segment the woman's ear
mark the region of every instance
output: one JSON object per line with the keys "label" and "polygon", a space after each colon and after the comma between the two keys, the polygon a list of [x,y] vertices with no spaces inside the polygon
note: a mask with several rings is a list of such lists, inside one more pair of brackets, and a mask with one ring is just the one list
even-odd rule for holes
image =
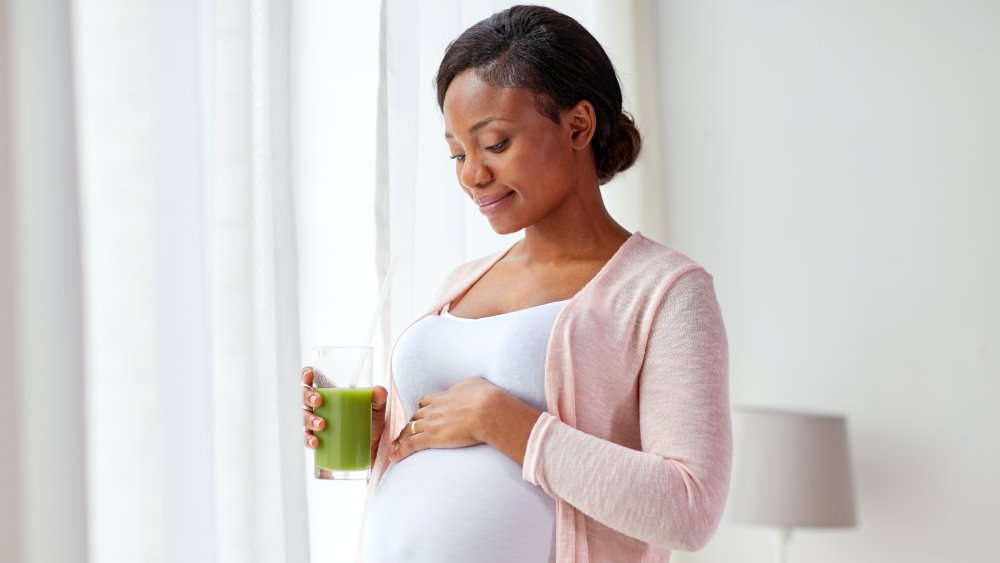
{"label": "woman's ear", "polygon": [[562,112],[562,119],[568,124],[570,135],[570,140],[573,147],[578,150],[589,149],[591,140],[594,136],[596,125],[596,114],[593,106],[588,100],[581,100],[574,106]]}

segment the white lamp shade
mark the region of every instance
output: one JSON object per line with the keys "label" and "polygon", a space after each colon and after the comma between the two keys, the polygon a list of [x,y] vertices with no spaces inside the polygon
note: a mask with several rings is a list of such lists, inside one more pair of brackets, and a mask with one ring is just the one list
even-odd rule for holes
{"label": "white lamp shade", "polygon": [[732,521],[783,527],[808,527],[853,526],[856,520],[845,417],[769,410],[741,408],[736,410],[743,425],[736,463],[730,509]]}

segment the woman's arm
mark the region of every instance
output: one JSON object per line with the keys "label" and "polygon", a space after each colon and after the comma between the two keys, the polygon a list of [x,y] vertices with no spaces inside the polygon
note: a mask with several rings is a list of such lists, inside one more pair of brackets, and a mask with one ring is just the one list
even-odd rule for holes
{"label": "woman's arm", "polygon": [[685,550],[697,550],[711,538],[721,518],[729,485],[732,445],[728,391],[728,353],[723,323],[709,274],[697,269],[682,276],[669,291],[655,316],[639,381],[639,404],[642,451],[630,449],[576,430],[546,413],[534,424],[527,443],[524,461],[524,478],[542,487],[549,495],[567,502],[588,516],[624,534],[654,544]]}

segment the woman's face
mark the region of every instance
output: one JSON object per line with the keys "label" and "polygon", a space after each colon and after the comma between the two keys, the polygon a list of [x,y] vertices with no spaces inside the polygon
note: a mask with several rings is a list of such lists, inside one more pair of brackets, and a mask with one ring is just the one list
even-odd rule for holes
{"label": "woman's face", "polygon": [[558,124],[537,111],[534,93],[520,88],[496,88],[484,82],[471,70],[466,70],[455,77],[448,87],[443,104],[446,138],[460,185],[477,205],[497,233],[509,234],[540,222],[562,206],[571,195],[577,182],[578,156],[572,140],[573,131],[565,118]]}

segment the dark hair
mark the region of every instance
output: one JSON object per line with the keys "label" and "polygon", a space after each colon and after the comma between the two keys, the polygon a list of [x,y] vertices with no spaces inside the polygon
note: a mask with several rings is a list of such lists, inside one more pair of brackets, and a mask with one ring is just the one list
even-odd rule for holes
{"label": "dark hair", "polygon": [[622,92],[615,69],[600,43],[575,19],[548,8],[536,6],[515,6],[491,16],[470,27],[449,45],[438,70],[436,84],[438,104],[442,111],[446,92],[454,77],[468,69],[475,69],[479,77],[492,86],[502,88],[525,88],[535,93],[539,112],[559,124],[559,112],[572,107],[583,99],[589,101],[595,109],[597,123],[591,145],[594,153],[599,182],[603,184],[611,180],[616,173],[628,169],[635,161],[641,148],[641,138],[631,116],[622,110]]}

